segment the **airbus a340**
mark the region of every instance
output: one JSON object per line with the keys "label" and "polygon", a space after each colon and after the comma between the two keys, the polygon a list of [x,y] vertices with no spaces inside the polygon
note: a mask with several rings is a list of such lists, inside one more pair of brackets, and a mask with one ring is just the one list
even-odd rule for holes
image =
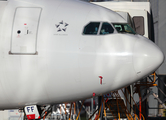
{"label": "airbus a340", "polygon": [[2,110],[6,109],[25,108],[26,113],[31,112],[29,119],[40,118],[40,114],[36,114],[32,113],[38,108],[35,106],[48,105],[72,101],[98,96],[123,87],[135,82],[156,70],[162,63],[164,59],[164,56],[159,47],[148,39],[135,33],[132,29],[120,15],[110,10],[89,3],[76,0],[9,0],[7,1],[0,1],[0,97],[0,109]]}

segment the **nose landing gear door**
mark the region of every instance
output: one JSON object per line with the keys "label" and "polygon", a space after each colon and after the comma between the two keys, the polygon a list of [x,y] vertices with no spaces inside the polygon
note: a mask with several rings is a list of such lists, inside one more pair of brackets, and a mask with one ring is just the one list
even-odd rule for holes
{"label": "nose landing gear door", "polygon": [[22,55],[31,54],[37,54],[37,37],[38,29],[40,18],[41,13],[42,9],[37,7],[38,8],[34,7],[34,8],[29,7],[23,8],[25,7],[18,7],[20,8],[16,8],[15,14],[13,22],[12,35],[10,46],[10,50],[9,54],[24,54]]}

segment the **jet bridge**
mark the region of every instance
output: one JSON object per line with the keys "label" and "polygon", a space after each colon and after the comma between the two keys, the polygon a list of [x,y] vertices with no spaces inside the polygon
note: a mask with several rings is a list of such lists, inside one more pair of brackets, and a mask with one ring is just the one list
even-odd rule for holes
{"label": "jet bridge", "polygon": [[136,33],[137,33],[146,37],[150,39],[152,39],[151,34],[151,20],[150,3],[148,2],[113,2],[109,1],[107,2],[93,2],[91,3],[96,4],[100,6],[105,7],[114,11],[115,11],[123,17],[129,25],[135,29]]}

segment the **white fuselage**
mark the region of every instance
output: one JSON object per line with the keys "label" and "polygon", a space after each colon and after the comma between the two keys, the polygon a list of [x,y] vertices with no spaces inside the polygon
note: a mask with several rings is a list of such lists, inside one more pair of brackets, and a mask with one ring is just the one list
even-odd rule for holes
{"label": "white fuselage", "polygon": [[[59,103],[78,100],[88,98],[94,95],[100,95],[120,88],[130,84],[148,75],[157,69],[163,61],[163,55],[159,48],[156,45],[146,38],[136,34],[118,33],[115,28],[113,34],[101,35],[84,35],[83,32],[85,26],[92,21],[114,23],[125,23],[125,20],[119,15],[114,12],[98,6],[93,5],[88,3],[75,0],[10,0],[5,3],[4,11],[0,20],[0,97],[0,109],[7,109],[25,107],[23,106],[36,104],[38,105]],[[99,76],[103,77],[101,85]],[[20,16],[18,15],[25,13],[25,15]],[[31,17],[33,18],[27,18],[26,16]],[[58,31],[60,27],[61,31]]]}

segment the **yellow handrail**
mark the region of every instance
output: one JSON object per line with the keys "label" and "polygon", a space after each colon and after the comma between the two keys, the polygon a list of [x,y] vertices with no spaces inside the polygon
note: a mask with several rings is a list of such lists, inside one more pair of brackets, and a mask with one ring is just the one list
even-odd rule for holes
{"label": "yellow handrail", "polygon": [[84,103],[84,102],[83,100],[81,107],[77,116],[76,120],[78,120],[80,114]]}
{"label": "yellow handrail", "polygon": [[[126,106],[122,107],[123,105],[120,106],[123,108],[126,115],[129,120],[132,119],[133,120],[132,116],[131,115]],[[118,92],[116,92],[115,96],[119,97],[120,98],[121,98]],[[120,102],[120,104],[121,104],[121,103]],[[129,116],[130,116],[130,117],[129,118]]]}
{"label": "yellow handrail", "polygon": [[71,112],[73,103],[71,103],[70,109],[69,120],[70,120],[71,116]]}
{"label": "yellow handrail", "polygon": [[111,110],[110,106],[109,106],[107,102],[106,104],[113,116],[115,120],[116,120],[115,116],[114,116],[112,111]]}

